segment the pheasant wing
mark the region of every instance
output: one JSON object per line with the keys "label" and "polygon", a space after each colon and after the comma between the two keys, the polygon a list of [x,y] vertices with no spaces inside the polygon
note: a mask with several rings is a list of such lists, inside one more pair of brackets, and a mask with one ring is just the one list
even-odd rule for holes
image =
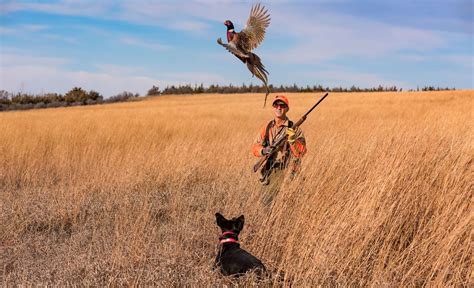
{"label": "pheasant wing", "polygon": [[265,8],[259,4],[252,7],[250,14],[245,27],[239,34],[239,41],[238,45],[243,48],[247,52],[249,52],[256,48],[264,39],[265,33],[265,29],[269,26],[270,22],[270,16]]}
{"label": "pheasant wing", "polygon": [[217,38],[217,43],[224,47],[225,49],[236,56],[240,58],[247,58],[248,56],[243,53],[242,52],[241,50],[236,47],[234,42],[231,42],[227,44],[223,43],[222,39],[220,37],[218,40]]}

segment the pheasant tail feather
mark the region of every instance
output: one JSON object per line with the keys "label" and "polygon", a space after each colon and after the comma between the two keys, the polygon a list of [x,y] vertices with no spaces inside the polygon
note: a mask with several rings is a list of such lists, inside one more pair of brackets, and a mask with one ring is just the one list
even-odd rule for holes
{"label": "pheasant tail feather", "polygon": [[270,92],[268,85],[268,72],[265,68],[260,59],[259,56],[253,53],[249,53],[249,57],[247,63],[246,63],[248,68],[252,74],[261,80],[265,86],[266,90],[266,93],[263,107],[265,107],[267,98]]}

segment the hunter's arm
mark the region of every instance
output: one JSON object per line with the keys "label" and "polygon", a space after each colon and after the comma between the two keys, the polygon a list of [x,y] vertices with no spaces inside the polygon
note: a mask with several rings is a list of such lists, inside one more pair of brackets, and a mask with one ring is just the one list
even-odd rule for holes
{"label": "hunter's arm", "polygon": [[302,130],[298,128],[296,132],[296,139],[294,143],[290,144],[290,149],[293,155],[298,158],[302,157],[306,152],[306,144],[304,135]]}
{"label": "hunter's arm", "polygon": [[252,154],[257,157],[259,157],[263,156],[262,153],[263,146],[262,144],[265,138],[266,126],[264,125],[260,130],[252,146]]}

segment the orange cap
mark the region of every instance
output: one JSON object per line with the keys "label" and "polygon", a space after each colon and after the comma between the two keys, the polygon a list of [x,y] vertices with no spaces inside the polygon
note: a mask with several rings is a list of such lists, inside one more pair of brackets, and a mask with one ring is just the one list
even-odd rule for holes
{"label": "orange cap", "polygon": [[282,95],[277,95],[273,101],[272,104],[273,104],[278,101],[282,101],[283,102],[289,107],[289,102],[286,96]]}

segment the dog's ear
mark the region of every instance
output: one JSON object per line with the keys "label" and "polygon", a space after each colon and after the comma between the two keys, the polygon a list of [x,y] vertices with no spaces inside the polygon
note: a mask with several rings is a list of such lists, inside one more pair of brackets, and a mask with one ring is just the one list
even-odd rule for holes
{"label": "dog's ear", "polygon": [[244,223],[244,215],[242,215],[238,217],[235,221],[235,227],[239,232],[243,229]]}
{"label": "dog's ear", "polygon": [[219,227],[223,227],[225,224],[226,218],[225,220],[224,216],[219,213],[215,213],[216,221],[216,222]]}

